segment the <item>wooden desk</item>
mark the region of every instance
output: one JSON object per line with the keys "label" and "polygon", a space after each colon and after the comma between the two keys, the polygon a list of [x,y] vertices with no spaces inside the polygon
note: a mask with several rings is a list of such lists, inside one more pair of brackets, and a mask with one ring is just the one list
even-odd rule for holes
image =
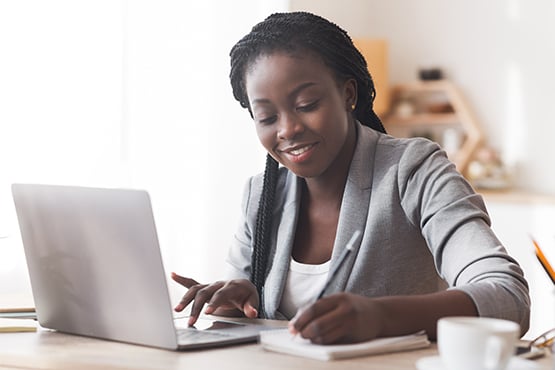
{"label": "wooden desk", "polygon": [[[211,370],[216,369],[245,370],[282,370],[333,369],[337,370],[362,369],[389,370],[416,369],[415,362],[421,357],[437,355],[437,351],[435,346],[422,350],[328,362],[313,360],[267,352],[256,344],[243,345],[207,350],[184,352],[175,352],[75,336],[50,331],[40,330],[35,333],[0,333],[0,370],[32,369],[84,370],[101,369],[105,370],[144,369],[154,370],[191,369]],[[553,356],[536,360],[541,370],[553,370]]]}

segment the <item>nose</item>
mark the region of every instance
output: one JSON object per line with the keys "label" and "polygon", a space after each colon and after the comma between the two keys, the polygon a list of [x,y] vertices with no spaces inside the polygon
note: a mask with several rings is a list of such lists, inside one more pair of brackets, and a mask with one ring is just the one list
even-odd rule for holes
{"label": "nose", "polygon": [[298,135],[304,131],[304,125],[301,121],[296,115],[292,114],[287,114],[281,116],[279,120],[278,133],[278,137],[283,140],[289,140],[294,139]]}

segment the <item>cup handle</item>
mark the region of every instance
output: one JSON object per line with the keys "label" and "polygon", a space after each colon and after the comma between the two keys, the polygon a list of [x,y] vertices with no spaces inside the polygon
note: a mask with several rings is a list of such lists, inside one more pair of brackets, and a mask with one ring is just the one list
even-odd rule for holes
{"label": "cup handle", "polygon": [[497,369],[501,360],[503,352],[503,341],[499,338],[494,336],[490,336],[486,342],[486,347],[484,363],[484,368],[490,370]]}

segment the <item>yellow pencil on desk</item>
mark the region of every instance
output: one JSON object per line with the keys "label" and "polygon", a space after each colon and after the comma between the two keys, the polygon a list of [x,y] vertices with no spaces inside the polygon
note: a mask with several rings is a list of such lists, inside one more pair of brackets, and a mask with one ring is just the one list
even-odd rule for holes
{"label": "yellow pencil on desk", "polygon": [[531,237],[533,244],[535,248],[535,253],[538,260],[550,278],[553,284],[555,284],[555,271],[548,261],[536,240],[532,237]]}

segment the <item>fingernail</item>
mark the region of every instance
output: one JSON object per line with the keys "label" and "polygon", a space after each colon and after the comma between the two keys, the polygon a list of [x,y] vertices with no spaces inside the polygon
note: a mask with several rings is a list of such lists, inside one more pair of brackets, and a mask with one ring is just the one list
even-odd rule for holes
{"label": "fingernail", "polygon": [[244,307],[245,315],[247,315],[249,318],[251,315],[255,315],[253,316],[256,317],[258,316],[258,312],[256,308],[251,305],[248,305]]}
{"label": "fingernail", "polygon": [[289,324],[288,329],[289,333],[293,335],[299,334],[298,333],[298,331],[296,330],[294,326],[290,325]]}
{"label": "fingernail", "polygon": [[296,314],[294,316],[289,322],[294,324],[306,309],[308,306],[309,305],[305,305],[297,310]]}

